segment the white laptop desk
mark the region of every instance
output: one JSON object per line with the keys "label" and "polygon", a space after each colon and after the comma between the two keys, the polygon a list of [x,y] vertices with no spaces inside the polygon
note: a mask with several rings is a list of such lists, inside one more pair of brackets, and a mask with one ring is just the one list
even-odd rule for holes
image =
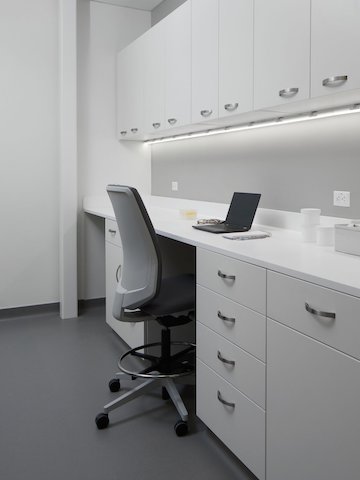
{"label": "white laptop desk", "polygon": [[[335,252],[333,247],[321,247],[313,243],[303,243],[298,229],[300,214],[259,209],[254,220],[255,228],[271,232],[271,238],[240,241],[226,239],[219,235],[192,229],[193,220],[182,219],[179,209],[196,209],[200,218],[225,218],[228,205],[157,197],[143,197],[157,234],[195,247],[197,292],[196,321],[197,365],[197,414],[205,423],[260,480],[299,480],[305,478],[357,478],[360,467],[360,457],[351,446],[360,444],[360,419],[358,401],[360,394],[360,258]],[[114,214],[109,203],[102,199],[90,197],[84,200],[84,211],[114,221]],[[343,219],[322,217],[322,224],[341,223]],[[307,452],[316,452],[316,459],[312,455],[307,459]],[[331,438],[341,438],[341,443],[332,442]],[[305,406],[311,405],[311,416]],[[324,374],[324,366],[332,375]]]}

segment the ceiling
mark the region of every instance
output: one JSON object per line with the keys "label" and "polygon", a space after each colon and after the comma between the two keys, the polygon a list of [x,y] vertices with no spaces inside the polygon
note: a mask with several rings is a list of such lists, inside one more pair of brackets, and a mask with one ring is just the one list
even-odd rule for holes
{"label": "ceiling", "polygon": [[127,7],[131,8],[144,10],[151,11],[159,4],[163,1],[161,0],[94,0],[98,2],[105,3]]}

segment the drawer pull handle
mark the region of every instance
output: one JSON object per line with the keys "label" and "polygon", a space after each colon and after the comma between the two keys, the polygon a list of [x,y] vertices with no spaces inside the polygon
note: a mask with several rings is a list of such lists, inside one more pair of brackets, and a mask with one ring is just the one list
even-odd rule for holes
{"label": "drawer pull handle", "polygon": [[325,86],[331,87],[335,86],[335,87],[346,82],[348,80],[348,76],[346,75],[340,75],[338,76],[334,76],[326,78],[322,81],[322,85]]}
{"label": "drawer pull handle", "polygon": [[224,109],[229,112],[233,112],[234,111],[238,108],[239,104],[237,103],[233,103],[235,104],[226,104],[224,105]]}
{"label": "drawer pull handle", "polygon": [[121,136],[125,136],[127,133],[128,132],[124,130],[120,132]]}
{"label": "drawer pull handle", "polygon": [[222,397],[221,393],[218,389],[217,393],[217,397],[220,402],[225,405],[232,408],[235,408],[235,403],[225,401]]}
{"label": "drawer pull handle", "polygon": [[175,125],[177,121],[177,119],[175,118],[170,118],[169,117],[168,122],[170,125]]}
{"label": "drawer pull handle", "polygon": [[206,117],[204,118],[211,116],[213,112],[213,110],[209,109],[211,110],[201,110],[201,116]]}
{"label": "drawer pull handle", "polygon": [[121,267],[121,266],[120,264],[117,268],[116,273],[116,281],[119,282],[119,274]]}
{"label": "drawer pull handle", "polygon": [[154,129],[158,129],[161,125],[161,123],[157,122],[155,123],[152,124],[152,125]]}
{"label": "drawer pull handle", "polygon": [[279,96],[285,98],[289,98],[294,96],[299,92],[299,88],[295,87],[291,88],[289,88],[283,89],[279,91]]}
{"label": "drawer pull handle", "polygon": [[226,359],[222,356],[221,352],[218,349],[217,354],[217,358],[222,362],[229,365],[234,366],[235,366],[235,361]]}
{"label": "drawer pull handle", "polygon": [[322,317],[334,319],[336,318],[336,314],[335,312],[331,312],[319,311],[313,308],[306,302],[305,305],[305,309],[310,313],[317,316]]}
{"label": "drawer pull handle", "polygon": [[131,132],[134,134],[138,132],[138,128],[131,128]]}
{"label": "drawer pull handle", "polygon": [[108,231],[112,236],[116,235],[116,230],[110,229],[108,229]]}
{"label": "drawer pull handle", "polygon": [[232,317],[228,317],[223,315],[220,310],[219,312],[218,310],[217,314],[218,318],[226,322],[229,322],[234,324],[236,319]]}
{"label": "drawer pull handle", "polygon": [[222,273],[221,270],[218,270],[218,276],[223,279],[234,280],[236,279],[235,275],[230,275]]}

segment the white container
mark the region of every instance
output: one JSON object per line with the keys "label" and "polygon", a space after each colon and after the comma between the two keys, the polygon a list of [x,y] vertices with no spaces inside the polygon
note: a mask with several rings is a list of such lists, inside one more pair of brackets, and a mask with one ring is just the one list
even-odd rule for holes
{"label": "white container", "polygon": [[350,224],[339,224],[335,225],[335,250],[344,253],[356,255],[360,255],[360,220],[356,220],[351,222]]}
{"label": "white container", "polygon": [[316,229],[320,222],[320,216],[321,210],[316,208],[303,208],[300,210],[301,214],[301,228],[302,238],[304,242],[315,242],[317,237],[317,233]]}
{"label": "white container", "polygon": [[316,227],[316,241],[319,246],[332,246],[334,243],[334,227],[330,226],[320,226],[320,225]]}

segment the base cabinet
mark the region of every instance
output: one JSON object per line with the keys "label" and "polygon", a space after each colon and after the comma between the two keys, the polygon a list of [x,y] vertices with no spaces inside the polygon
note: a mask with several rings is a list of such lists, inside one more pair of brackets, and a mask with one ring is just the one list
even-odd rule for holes
{"label": "base cabinet", "polygon": [[359,446],[360,442],[360,421],[359,410],[360,388],[360,362],[353,358],[274,321],[268,318],[267,336],[267,480],[331,480],[359,478],[360,466]]}

